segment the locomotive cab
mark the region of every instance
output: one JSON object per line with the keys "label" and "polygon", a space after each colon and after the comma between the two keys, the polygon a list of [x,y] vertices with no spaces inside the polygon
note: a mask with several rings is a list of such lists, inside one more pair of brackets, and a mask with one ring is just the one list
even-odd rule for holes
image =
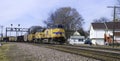
{"label": "locomotive cab", "polygon": [[46,29],[45,32],[45,37],[51,40],[52,41],[60,43],[60,44],[65,43],[65,30],[64,30],[62,25],[56,25],[51,28]]}

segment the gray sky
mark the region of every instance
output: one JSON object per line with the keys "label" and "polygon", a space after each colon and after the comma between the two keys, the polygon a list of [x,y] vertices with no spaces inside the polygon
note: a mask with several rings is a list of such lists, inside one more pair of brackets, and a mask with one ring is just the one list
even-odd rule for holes
{"label": "gray sky", "polygon": [[76,9],[83,17],[85,21],[84,28],[86,30],[88,30],[91,22],[93,21],[91,20],[102,17],[106,17],[110,19],[112,19],[112,9],[106,7],[109,6],[113,6],[115,4],[115,0],[0,0],[0,25],[4,25],[2,26],[7,27],[11,25],[9,24],[15,24],[12,26],[17,26],[17,24],[21,24],[21,27],[29,27],[33,25],[39,25],[43,26],[44,24],[43,25],[43,20],[46,20],[50,14],[50,13],[55,11],[57,9],[61,7],[71,7]]}

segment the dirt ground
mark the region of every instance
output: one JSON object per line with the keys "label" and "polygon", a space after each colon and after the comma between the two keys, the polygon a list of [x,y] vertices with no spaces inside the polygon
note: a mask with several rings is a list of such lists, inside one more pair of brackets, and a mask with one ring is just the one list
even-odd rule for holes
{"label": "dirt ground", "polygon": [[80,56],[68,53],[58,51],[51,49],[45,48],[41,46],[29,45],[31,44],[23,43],[8,43],[12,46],[9,47],[9,51],[6,53],[7,57],[9,60],[7,61],[99,61],[94,59],[93,59]]}

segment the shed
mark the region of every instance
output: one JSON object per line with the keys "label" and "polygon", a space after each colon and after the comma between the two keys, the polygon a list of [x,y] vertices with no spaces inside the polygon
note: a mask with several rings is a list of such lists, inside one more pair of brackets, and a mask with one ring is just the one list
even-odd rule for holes
{"label": "shed", "polygon": [[74,45],[84,44],[85,40],[85,37],[80,35],[80,33],[76,31],[73,35],[74,36],[70,36],[70,38],[68,40],[69,44]]}

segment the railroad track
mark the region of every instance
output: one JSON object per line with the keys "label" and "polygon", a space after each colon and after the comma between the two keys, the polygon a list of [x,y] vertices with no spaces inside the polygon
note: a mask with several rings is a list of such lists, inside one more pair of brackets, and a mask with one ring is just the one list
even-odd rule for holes
{"label": "railroad track", "polygon": [[52,46],[47,46],[45,47],[49,48],[61,51],[70,53],[79,55],[91,58],[97,59],[103,61],[120,61],[120,56],[119,52],[117,53],[114,52],[116,51],[112,52],[110,50],[108,51],[103,51],[99,49],[100,50],[96,49],[89,49],[82,47],[84,48],[79,48],[74,46],[72,47],[73,46],[59,45],[50,45]]}
{"label": "railroad track", "polygon": [[80,45],[82,46],[75,46],[75,47],[88,48],[95,49],[108,50],[113,51],[120,52],[120,48],[116,48],[110,47],[106,46],[108,47],[102,46],[103,47],[99,46],[84,46]]}
{"label": "railroad track", "polygon": [[89,50],[87,49],[92,50],[97,50],[105,52],[108,52],[120,54],[120,48],[116,48],[106,47],[102,47],[98,46],[100,47],[96,46],[97,47],[93,46],[95,47],[91,46],[76,46],[66,45],[66,47],[71,47],[83,49],[85,49]]}

